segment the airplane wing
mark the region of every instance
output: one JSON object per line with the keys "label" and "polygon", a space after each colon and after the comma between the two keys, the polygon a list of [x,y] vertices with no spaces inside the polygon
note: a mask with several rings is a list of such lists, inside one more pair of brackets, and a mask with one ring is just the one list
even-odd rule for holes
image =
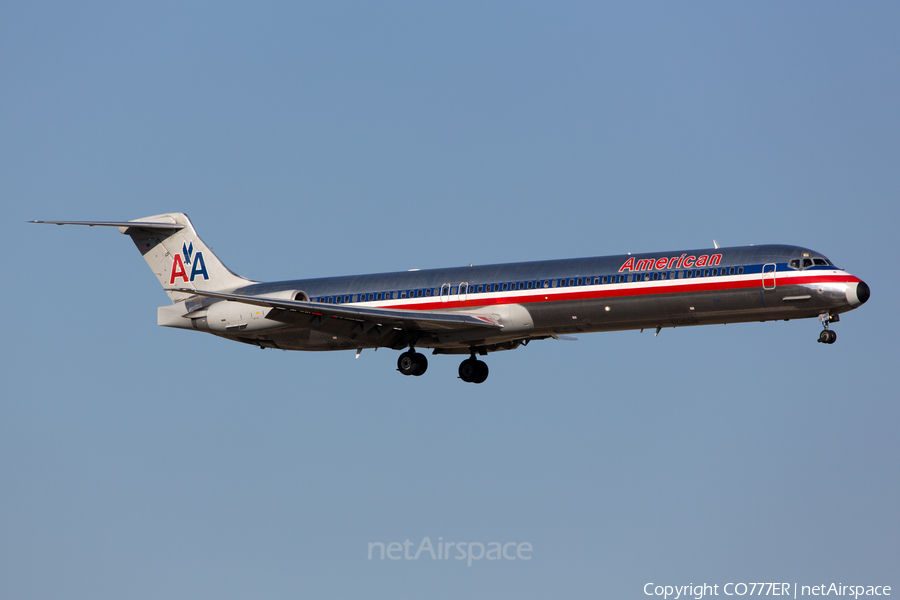
{"label": "airplane wing", "polygon": [[406,330],[434,331],[438,330],[447,331],[469,329],[480,327],[494,329],[500,329],[504,326],[498,322],[483,316],[456,313],[438,312],[412,311],[359,307],[267,298],[258,296],[249,296],[178,288],[175,291],[272,308],[286,311],[286,315],[268,317],[277,320],[289,322],[293,320],[292,315],[304,315],[316,317],[342,319],[362,322],[367,321],[383,326],[397,327]]}

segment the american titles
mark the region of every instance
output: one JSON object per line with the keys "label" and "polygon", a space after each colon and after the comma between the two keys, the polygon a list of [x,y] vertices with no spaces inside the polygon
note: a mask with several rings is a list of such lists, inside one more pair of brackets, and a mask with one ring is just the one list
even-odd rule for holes
{"label": "american titles", "polygon": [[683,254],[680,256],[655,259],[654,258],[642,259],[631,257],[621,266],[618,272],[629,271],[659,270],[689,268],[719,265],[722,257],[721,254],[695,256]]}

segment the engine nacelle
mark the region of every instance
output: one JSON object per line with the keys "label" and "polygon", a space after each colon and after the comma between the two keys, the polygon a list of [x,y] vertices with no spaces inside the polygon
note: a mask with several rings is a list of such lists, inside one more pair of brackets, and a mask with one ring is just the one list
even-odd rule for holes
{"label": "engine nacelle", "polygon": [[272,310],[270,308],[233,301],[220,301],[209,306],[206,316],[202,318],[193,319],[196,329],[206,329],[213,332],[224,333],[253,332],[285,327],[285,323],[267,319],[266,315]]}
{"label": "engine nacelle", "polygon": [[304,302],[309,302],[309,296],[305,292],[298,290],[284,290],[282,291],[258,295],[258,297],[262,298],[282,300],[290,300]]}

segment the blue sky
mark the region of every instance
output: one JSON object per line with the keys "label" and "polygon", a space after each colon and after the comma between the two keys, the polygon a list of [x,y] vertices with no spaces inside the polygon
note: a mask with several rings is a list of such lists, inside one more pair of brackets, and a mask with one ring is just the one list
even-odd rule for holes
{"label": "blue sky", "polygon": [[[0,182],[6,326],[0,418],[0,595],[5,598],[321,598],[644,597],[643,585],[772,581],[898,586],[898,421],[892,264],[900,189],[899,8],[891,3],[649,3],[457,3],[452,6],[168,3],[142,7],[107,3],[9,5],[0,24]],[[817,344],[818,322],[798,321],[579,336],[578,342],[545,341],[488,357],[492,377],[479,387],[458,381],[456,357],[435,356],[421,379],[400,377],[393,351],[309,354],[262,351],[199,334],[156,327],[156,308],[168,300],[128,239],[111,230],[26,225],[32,219],[126,220],[169,211],[188,212],[202,237],[233,271],[254,279],[268,280],[712,246],[787,243],[812,247],[869,283],[873,298],[837,324],[835,345]],[[470,542],[528,542],[534,547],[530,561],[367,561],[367,545],[425,538]]]}

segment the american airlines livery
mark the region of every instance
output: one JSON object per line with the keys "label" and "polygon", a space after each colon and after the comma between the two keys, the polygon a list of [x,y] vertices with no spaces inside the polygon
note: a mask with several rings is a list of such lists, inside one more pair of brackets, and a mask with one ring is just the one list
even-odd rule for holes
{"label": "american airlines livery", "polygon": [[34,221],[38,223],[118,227],[121,233],[129,235],[173,302],[158,309],[158,325],[201,331],[259,347],[309,351],[348,350],[383,347],[401,350],[397,369],[404,375],[422,375],[427,370],[427,358],[415,349],[430,348],[434,354],[467,354],[458,369],[460,380],[481,384],[488,376],[488,366],[476,357],[495,351],[514,349],[531,341],[550,338],[565,339],[567,334],[637,329],[687,326],[819,317],[823,327],[817,342],[833,344],[837,335],[828,325],[839,320],[839,315],[865,303],[871,294],[868,285],[813,250],[783,244],[709,249],[437,269],[262,283],[246,279],[230,271],[198,236],[184,213],[168,213],[125,222]]}

